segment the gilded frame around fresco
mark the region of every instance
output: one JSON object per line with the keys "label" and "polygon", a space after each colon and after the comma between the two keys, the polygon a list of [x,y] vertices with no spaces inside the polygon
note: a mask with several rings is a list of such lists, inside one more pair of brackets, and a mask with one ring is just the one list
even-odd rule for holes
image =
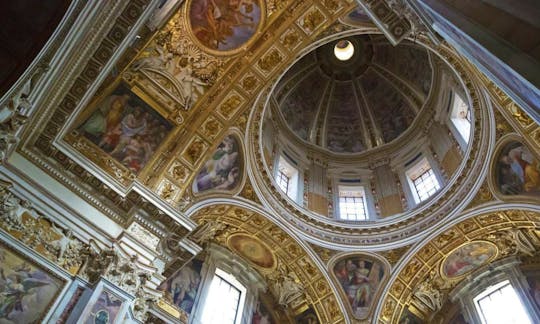
{"label": "gilded frame around fresco", "polygon": [[516,133],[510,133],[500,138],[497,142],[493,151],[492,157],[489,168],[488,184],[492,193],[498,198],[504,201],[527,202],[525,201],[535,200],[540,203],[540,195],[526,194],[522,193],[514,195],[503,194],[500,189],[497,177],[498,165],[498,160],[503,150],[506,146],[512,142],[517,142],[526,147],[537,161],[540,161],[540,156],[530,145],[524,138]]}
{"label": "gilded frame around fresco", "polygon": [[[79,153],[92,162],[96,164],[110,176],[121,183],[124,188],[129,187],[136,178],[142,179],[148,176],[148,174],[153,168],[153,164],[167,146],[167,144],[177,131],[177,124],[166,111],[136,85],[132,82],[128,82],[121,77],[119,77],[98,95],[95,95],[90,102],[76,118],[70,127],[71,131],[63,139],[74,148]],[[122,86],[144,103],[150,109],[170,124],[170,129],[162,142],[157,148],[153,154],[152,158],[141,168],[137,174],[132,171],[84,136],[78,130],[91,115],[98,109],[98,105],[115,91]]]}
{"label": "gilded frame around fresco", "polygon": [[[261,35],[266,23],[266,18],[267,14],[266,3],[264,0],[256,0],[259,6],[260,10],[260,18],[259,22],[255,31],[246,42],[234,49],[228,50],[218,50],[212,49],[203,44],[194,34],[191,26],[190,19],[185,19],[183,23],[185,28],[188,32],[190,39],[202,50],[212,55],[219,56],[233,56],[247,50],[258,38],[257,36]],[[190,10],[193,0],[187,0],[182,10],[183,10],[184,17],[190,17]]]}
{"label": "gilded frame around fresco", "polygon": [[[499,248],[494,243],[484,240],[475,240],[473,241],[468,241],[459,245],[451,250],[447,254],[440,263],[439,268],[439,272],[440,276],[446,280],[457,281],[461,280],[472,272],[478,269],[496,259],[499,255]],[[465,246],[474,244],[475,243],[482,243],[488,245],[494,249],[495,253],[487,259],[483,261],[483,263],[465,272],[460,275],[452,277],[447,276],[444,270],[444,266],[448,258],[455,252]]]}
{"label": "gilded frame around fresco", "polygon": [[51,299],[37,319],[34,321],[38,322],[42,322],[55,312],[67,288],[69,281],[67,277],[62,276],[51,268],[39,261],[39,258],[32,258],[31,256],[16,248],[18,244],[14,246],[4,235],[4,232],[0,230],[0,249],[3,249],[12,254],[26,263],[42,271],[51,277],[58,287]]}
{"label": "gilded frame around fresco", "polygon": [[[347,253],[344,253],[333,256],[329,261],[327,267],[331,278],[335,285],[337,291],[350,316],[358,320],[365,320],[370,318],[374,314],[376,306],[373,302],[381,296],[383,289],[389,279],[391,266],[386,259],[374,253],[366,252],[351,252]],[[373,294],[371,303],[368,307],[369,309],[365,317],[360,318],[355,315],[341,284],[335,274],[334,269],[337,263],[348,258],[362,258],[372,262],[379,262],[382,266],[383,272],[383,276],[379,283],[375,293]]]}

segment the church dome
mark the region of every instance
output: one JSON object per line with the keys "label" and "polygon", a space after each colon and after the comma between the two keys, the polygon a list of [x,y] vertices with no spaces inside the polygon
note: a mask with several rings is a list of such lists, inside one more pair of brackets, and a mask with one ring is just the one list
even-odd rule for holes
{"label": "church dome", "polygon": [[[479,111],[474,105],[473,93],[466,85],[466,74],[460,73],[455,61],[451,62],[423,42],[404,40],[397,46],[391,45],[382,34],[343,34],[323,40],[293,63],[255,104],[260,110],[260,117],[252,124],[254,163],[260,167],[253,172],[258,186],[278,213],[299,227],[309,237],[325,240],[331,237],[333,243],[374,244],[406,238],[397,232],[406,231],[408,235],[419,230],[418,223],[434,224],[426,218],[447,214],[447,202],[460,203],[469,181],[473,181],[470,170],[483,165],[466,163],[471,157],[479,154],[480,135],[476,135]],[[375,233],[382,235],[376,240],[366,240]]]}
{"label": "church dome", "polygon": [[[423,106],[430,92],[432,77],[432,70],[427,49],[406,40],[394,48],[382,35],[357,35],[343,38],[326,43],[305,55],[291,67],[278,83],[273,94],[282,120],[297,138],[334,153],[358,153],[390,142],[401,136],[413,123]],[[349,59],[341,60],[337,56],[341,52],[348,51]]]}

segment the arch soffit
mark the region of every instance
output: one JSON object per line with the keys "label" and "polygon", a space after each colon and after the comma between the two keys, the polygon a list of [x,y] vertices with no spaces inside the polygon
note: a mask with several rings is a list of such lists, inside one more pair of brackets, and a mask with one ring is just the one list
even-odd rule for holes
{"label": "arch soffit", "polygon": [[277,264],[271,269],[263,269],[255,267],[265,279],[276,296],[276,292],[272,284],[285,274],[293,274],[299,283],[303,284],[305,293],[304,300],[299,304],[313,305],[321,321],[331,323],[342,320],[348,321],[343,301],[338,296],[337,288],[327,272],[324,265],[308,245],[299,239],[291,230],[276,222],[269,213],[247,202],[242,202],[228,198],[212,198],[199,203],[188,210],[188,216],[200,225],[210,221],[218,222],[225,225],[225,228],[214,237],[214,241],[218,244],[227,248],[228,237],[239,234],[243,234],[264,242],[275,258]]}
{"label": "arch soffit", "polygon": [[441,276],[440,269],[441,264],[451,252],[460,246],[469,242],[481,240],[495,244],[499,252],[497,256],[493,261],[512,255],[525,253],[516,246],[512,230],[522,232],[537,250],[540,245],[540,237],[537,229],[540,228],[540,207],[535,204],[519,203],[492,205],[465,213],[456,218],[428,236],[411,248],[393,270],[386,286],[381,294],[383,302],[379,304],[375,314],[381,323],[398,322],[403,311],[409,306],[421,303],[413,294],[419,290],[420,283],[425,282],[432,288],[440,293],[442,298],[446,298],[448,293],[465,277],[450,280]]}

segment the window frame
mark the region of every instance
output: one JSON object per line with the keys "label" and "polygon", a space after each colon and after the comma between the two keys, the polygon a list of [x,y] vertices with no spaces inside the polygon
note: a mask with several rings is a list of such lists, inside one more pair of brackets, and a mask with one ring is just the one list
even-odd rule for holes
{"label": "window frame", "polygon": [[[344,221],[366,221],[370,219],[370,214],[368,206],[365,187],[363,186],[354,186],[338,185],[338,193],[337,198],[338,212],[337,219]],[[342,202],[342,199],[353,199],[353,205],[361,205],[361,212],[355,212],[352,217],[347,216],[343,217],[344,208],[342,207],[342,203],[348,203],[346,202]],[[342,195],[342,193],[354,193],[347,195]],[[358,195],[354,195],[355,192]]]}
{"label": "window frame", "polygon": [[[245,305],[247,291],[247,287],[238,281],[234,276],[219,268],[215,268],[215,269],[208,284],[208,289],[205,295],[204,300],[202,304],[200,318],[201,323],[207,323],[209,319],[207,317],[207,308],[215,311],[215,306],[208,304],[213,301],[212,296],[213,291],[212,289],[216,281],[214,280],[218,279],[227,284],[232,288],[238,291],[239,295],[236,307],[234,320],[232,324],[241,324]],[[222,323],[222,319],[217,323]]]}
{"label": "window frame", "polygon": [[[471,137],[472,126],[472,111],[470,106],[463,96],[454,90],[451,93],[451,97],[449,110],[448,115],[449,124],[451,125],[450,129],[451,129],[455,139],[457,140],[464,150],[470,141]],[[467,111],[466,118],[459,117],[460,106],[458,105],[461,103],[467,107]]]}
{"label": "window frame", "polygon": [[[419,159],[414,165],[408,168],[405,172],[405,177],[409,184],[409,188],[412,195],[414,199],[416,205],[429,201],[431,197],[435,196],[441,189],[443,187],[443,183],[437,173],[437,171],[430,162],[426,156]],[[426,190],[426,192],[421,194],[418,189],[417,182],[418,179],[422,179],[422,184],[426,182],[425,180],[431,181],[434,185],[431,189]],[[421,178],[426,174],[430,174],[429,178],[423,179]],[[425,193],[428,196],[424,197]],[[433,187],[435,189],[432,191]]]}
{"label": "window frame", "polygon": [[[278,169],[277,178],[276,176],[276,181],[278,185],[278,187],[288,195],[289,191],[289,186],[290,180],[291,180],[289,176],[285,174],[282,170]],[[282,183],[286,183],[285,184],[283,187]]]}
{"label": "window frame", "polygon": [[[278,155],[277,162],[277,167],[274,173],[274,180],[278,188],[288,197],[297,203],[301,203],[300,195],[298,194],[302,191],[301,182],[301,172],[300,168],[296,166],[296,164],[286,157],[287,156],[283,153]],[[287,189],[285,192],[280,185],[278,180],[282,173],[289,179],[287,185]]]}
{"label": "window frame", "polygon": [[[522,315],[525,315],[520,318],[513,318],[516,319],[523,320],[527,320],[530,322],[527,324],[532,324],[531,319],[526,307],[519,296],[519,295],[512,283],[508,278],[488,287],[473,297],[473,302],[478,318],[481,320],[482,324],[491,324],[487,321],[486,314],[487,309],[483,308],[480,301],[490,298],[499,292],[502,296],[502,290],[508,286],[511,288],[513,295],[513,301],[518,303],[518,305],[522,311]],[[515,314],[516,308],[511,308],[514,311],[510,312]],[[509,303],[511,301],[507,299],[505,304]],[[524,323],[521,320],[520,323]]]}
{"label": "window frame", "polygon": [[[426,201],[432,196],[440,189],[440,185],[437,180],[434,172],[432,168],[429,168],[419,175],[414,179],[411,178],[415,191],[418,196],[420,202]],[[428,189],[426,189],[428,181],[435,184]],[[422,190],[418,187],[423,187]]]}

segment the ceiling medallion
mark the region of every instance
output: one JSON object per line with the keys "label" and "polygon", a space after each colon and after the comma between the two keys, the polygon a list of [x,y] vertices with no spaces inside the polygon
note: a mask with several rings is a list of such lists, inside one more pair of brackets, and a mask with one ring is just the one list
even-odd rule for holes
{"label": "ceiling medallion", "polygon": [[443,277],[451,279],[460,278],[474,270],[496,258],[498,252],[497,248],[493,243],[485,241],[474,241],[460,246],[452,251],[441,264],[441,273]]}
{"label": "ceiling medallion", "polygon": [[259,0],[230,2],[226,0],[204,1],[195,1],[191,0],[186,3],[185,10],[187,27],[194,41],[199,44],[201,48],[210,53],[216,55],[231,55],[236,54],[246,49],[255,39],[254,35],[260,33],[266,17],[266,10],[264,1]]}
{"label": "ceiling medallion", "polygon": [[235,251],[240,255],[258,267],[266,269],[273,269],[276,263],[275,259],[272,253],[268,247],[258,239],[247,235],[241,234],[237,234],[230,237],[229,238],[227,243],[230,248]]}

